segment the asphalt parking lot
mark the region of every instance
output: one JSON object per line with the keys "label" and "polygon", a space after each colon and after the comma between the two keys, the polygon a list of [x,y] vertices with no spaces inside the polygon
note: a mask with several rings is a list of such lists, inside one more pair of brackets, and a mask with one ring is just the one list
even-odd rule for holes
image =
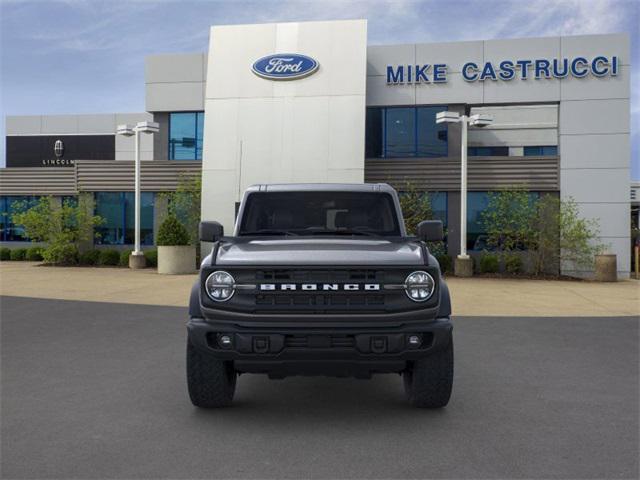
{"label": "asphalt parking lot", "polygon": [[234,407],[203,412],[192,407],[187,397],[184,376],[185,308],[1,297],[1,401],[2,478],[592,478],[638,478],[639,382],[638,318],[511,318],[455,317],[456,370],[453,399],[447,408],[439,411],[414,410],[405,403],[399,376],[379,376],[371,381],[298,377],[275,382],[259,376],[241,376]]}

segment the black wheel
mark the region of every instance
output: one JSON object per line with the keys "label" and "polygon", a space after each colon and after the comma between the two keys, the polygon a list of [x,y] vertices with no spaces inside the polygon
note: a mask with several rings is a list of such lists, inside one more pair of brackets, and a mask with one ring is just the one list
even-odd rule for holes
{"label": "black wheel", "polygon": [[188,390],[191,401],[195,406],[203,408],[212,408],[229,406],[232,402],[235,390],[237,376],[232,363],[219,360],[193,346],[190,341],[187,341],[187,374]]}
{"label": "black wheel", "polygon": [[453,380],[453,342],[451,338],[447,346],[425,358],[413,362],[403,373],[404,386],[407,398],[413,406],[423,408],[440,408],[447,405],[451,395]]}

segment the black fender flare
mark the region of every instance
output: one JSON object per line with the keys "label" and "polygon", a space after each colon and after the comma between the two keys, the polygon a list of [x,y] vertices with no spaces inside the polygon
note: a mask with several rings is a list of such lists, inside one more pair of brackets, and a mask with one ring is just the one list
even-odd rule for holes
{"label": "black fender flare", "polygon": [[441,276],[440,293],[440,300],[438,312],[438,317],[449,317],[451,314],[451,302],[449,290],[447,284]]}
{"label": "black fender flare", "polygon": [[191,289],[189,304],[189,316],[192,318],[204,318],[200,306],[200,280],[198,279],[193,285]]}

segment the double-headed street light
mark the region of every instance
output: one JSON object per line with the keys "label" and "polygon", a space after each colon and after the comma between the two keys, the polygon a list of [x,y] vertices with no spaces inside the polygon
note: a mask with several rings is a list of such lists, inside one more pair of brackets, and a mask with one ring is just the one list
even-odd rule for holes
{"label": "double-headed street light", "polygon": [[479,127],[484,127],[491,124],[493,120],[491,116],[482,114],[476,114],[469,116],[449,111],[443,111],[436,114],[436,123],[461,123],[462,128],[461,151],[461,196],[460,200],[461,204],[460,247],[460,253],[455,264],[456,275],[463,276],[471,276],[472,272],[472,263],[470,258],[467,254],[466,244],[467,228],[467,146],[467,131],[468,125]]}
{"label": "double-headed street light", "polygon": [[159,132],[159,124],[155,122],[142,121],[133,126],[125,124],[117,126],[116,134],[128,137],[135,136],[135,172],[134,176],[135,190],[135,203],[134,207],[135,217],[134,225],[135,235],[135,241],[134,250],[129,258],[129,268],[143,268],[145,265],[145,259],[141,249],[140,242],[140,143],[139,139],[140,133],[152,134]]}

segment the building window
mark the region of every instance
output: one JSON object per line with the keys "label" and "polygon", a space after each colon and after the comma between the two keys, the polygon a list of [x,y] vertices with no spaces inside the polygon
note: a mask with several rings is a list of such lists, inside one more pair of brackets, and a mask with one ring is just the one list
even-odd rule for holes
{"label": "building window", "polygon": [[202,160],[203,131],[204,112],[175,112],[169,114],[169,135],[168,156],[170,160]]}
{"label": "building window", "polygon": [[366,158],[420,157],[429,158],[444,157],[448,156],[447,124],[435,124],[435,117],[437,112],[447,109],[440,106],[438,107],[373,107],[367,109],[366,120]]}
{"label": "building window", "polygon": [[14,224],[12,220],[12,215],[20,211],[25,210],[34,206],[38,203],[40,197],[32,196],[2,196],[0,199],[0,241],[6,242],[19,241],[31,241],[24,235],[24,227]]}
{"label": "building window", "polygon": [[[482,213],[489,207],[490,197],[488,192],[468,192],[467,197],[467,250],[472,251],[495,250],[495,246],[489,246],[487,240],[487,233],[483,223]],[[529,197],[531,203],[539,198],[539,192],[529,192]]]}
{"label": "building window", "polygon": [[442,221],[445,228],[447,227],[448,205],[447,192],[429,192],[430,201],[434,216],[434,219]]}
{"label": "building window", "polygon": [[468,156],[509,156],[509,147],[505,146],[488,146],[490,147],[483,146],[481,147],[476,146],[472,147],[468,147]]}
{"label": "building window", "polygon": [[558,150],[557,146],[523,146],[524,156],[558,156]]}
{"label": "building window", "polygon": [[[134,211],[135,201],[134,192],[96,192],[95,197],[95,214],[103,218],[103,223],[95,229],[97,235],[94,243],[106,245],[126,245],[134,243],[134,227],[135,215]],[[154,194],[150,192],[141,192],[141,245],[153,245]]]}

